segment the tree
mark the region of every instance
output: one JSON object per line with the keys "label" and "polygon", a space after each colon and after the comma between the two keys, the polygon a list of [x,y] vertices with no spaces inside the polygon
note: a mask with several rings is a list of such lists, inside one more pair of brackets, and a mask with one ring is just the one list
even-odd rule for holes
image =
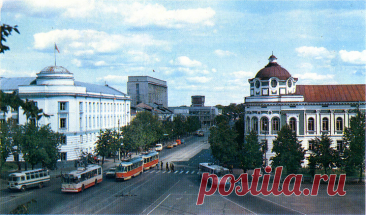
{"label": "tree", "polygon": [[210,144],[213,157],[218,160],[222,163],[226,165],[238,165],[239,162],[238,157],[238,145],[235,139],[237,134],[236,134],[235,130],[230,127],[228,117],[222,116],[217,116],[215,119],[217,125],[210,128],[210,135],[208,141]]}
{"label": "tree", "polygon": [[112,149],[113,132],[109,129],[107,129],[103,132],[101,129],[100,132],[100,136],[99,134],[98,139],[96,142],[96,151],[98,155],[102,156],[102,166],[104,163],[104,159],[111,153]]}
{"label": "tree", "polygon": [[313,151],[312,149],[313,154],[310,159],[314,159],[312,160],[311,160],[312,166],[315,160],[315,164],[319,164],[325,171],[325,174],[327,174],[327,170],[340,165],[340,159],[339,154],[335,149],[331,147],[332,141],[326,134],[322,134],[321,138],[316,137],[316,138],[309,141],[312,145],[313,147]]}
{"label": "tree", "polygon": [[184,116],[180,114],[178,114],[173,120],[174,126],[173,131],[173,135],[178,137],[179,136],[184,135],[186,133],[185,120]]}
{"label": "tree", "polygon": [[284,166],[288,173],[296,173],[297,169],[301,168],[301,164],[303,161],[305,153],[304,149],[301,146],[301,141],[298,140],[296,133],[292,131],[288,124],[285,124],[278,133],[277,138],[273,142],[273,146],[272,151],[276,155],[271,158],[272,162],[272,166],[276,167],[279,166]]}
{"label": "tree", "polygon": [[239,153],[239,155],[241,163],[241,167],[246,173],[246,170],[250,169],[254,169],[262,166],[263,160],[263,151],[261,150],[261,146],[258,140],[258,136],[256,132],[252,130],[245,138],[245,142]]}
{"label": "tree", "polygon": [[6,24],[2,24],[4,25],[0,26],[0,53],[4,53],[6,51],[11,49],[7,46],[2,43],[5,42],[6,42],[6,37],[7,37],[12,34],[11,33],[13,30],[19,34],[21,34],[20,33],[17,28],[18,27],[17,25],[13,26],[8,25]]}
{"label": "tree", "polygon": [[161,121],[159,121],[157,116],[152,114],[153,113],[145,111],[143,112],[139,112],[131,123],[127,126],[122,128],[123,136],[123,144],[131,149],[139,150],[141,149],[146,150],[152,147],[158,140],[162,138],[163,135],[162,130],[162,126]]}
{"label": "tree", "polygon": [[13,143],[11,135],[12,127],[13,125],[12,120],[8,120],[8,122],[2,123],[0,124],[1,128],[0,133],[0,173],[1,171],[3,166],[6,162],[6,159],[10,156],[12,147],[12,143]]}
{"label": "tree", "polygon": [[344,160],[345,158],[346,171],[350,172],[357,167],[359,170],[359,174],[360,182],[362,179],[362,174],[365,167],[365,113],[361,112],[359,108],[357,108],[356,113],[356,117],[352,117],[350,121],[350,128],[345,128],[344,133],[343,140],[345,141]]}
{"label": "tree", "polygon": [[192,133],[196,131],[201,128],[201,124],[199,120],[199,117],[195,116],[188,116],[185,123],[185,129],[187,132]]}
{"label": "tree", "polygon": [[60,153],[61,137],[63,134],[56,132],[52,131],[49,125],[39,127],[31,123],[31,124],[22,125],[18,125],[14,133],[13,140],[15,145],[17,149],[16,153],[22,153],[25,161],[32,165],[32,170],[36,164],[42,164],[42,167],[46,167],[51,169],[55,167],[57,161],[60,157]]}

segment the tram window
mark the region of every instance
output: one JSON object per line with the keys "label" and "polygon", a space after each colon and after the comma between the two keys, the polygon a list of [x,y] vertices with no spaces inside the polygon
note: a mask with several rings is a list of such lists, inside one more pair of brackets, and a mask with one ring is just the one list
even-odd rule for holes
{"label": "tram window", "polygon": [[35,177],[34,173],[31,173],[31,179],[34,179]]}
{"label": "tram window", "polygon": [[35,173],[35,178],[39,178],[39,173]]}
{"label": "tram window", "polygon": [[25,180],[25,176],[22,176],[21,179],[23,182]]}

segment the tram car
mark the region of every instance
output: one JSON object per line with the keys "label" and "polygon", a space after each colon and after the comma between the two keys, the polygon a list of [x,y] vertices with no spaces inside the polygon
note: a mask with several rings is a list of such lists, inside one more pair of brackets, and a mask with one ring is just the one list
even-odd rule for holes
{"label": "tram car", "polygon": [[144,165],[142,157],[136,157],[129,160],[125,160],[116,166],[116,171],[115,176],[116,180],[127,180],[138,175],[143,172],[143,165]]}

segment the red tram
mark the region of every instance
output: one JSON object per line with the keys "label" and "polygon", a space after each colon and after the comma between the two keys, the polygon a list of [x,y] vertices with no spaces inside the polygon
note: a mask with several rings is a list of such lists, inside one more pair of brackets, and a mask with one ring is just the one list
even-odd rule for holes
{"label": "red tram", "polygon": [[129,160],[123,161],[118,165],[116,167],[116,172],[115,174],[116,180],[127,180],[138,175],[143,172],[143,165],[144,165],[142,157],[136,157]]}
{"label": "red tram", "polygon": [[155,152],[146,153],[148,154],[143,154],[142,157],[144,161],[143,168],[145,170],[147,170],[156,166],[159,162],[159,156],[158,152],[154,151]]}

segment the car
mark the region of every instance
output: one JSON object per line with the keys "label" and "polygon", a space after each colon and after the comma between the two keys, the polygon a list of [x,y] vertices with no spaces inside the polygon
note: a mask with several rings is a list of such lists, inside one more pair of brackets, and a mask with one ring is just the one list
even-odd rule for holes
{"label": "car", "polygon": [[169,149],[174,147],[173,144],[169,144],[165,147]]}
{"label": "car", "polygon": [[173,147],[178,146],[178,143],[176,142],[174,142],[172,143]]}
{"label": "car", "polygon": [[162,144],[156,144],[155,151],[162,151],[163,148]]}
{"label": "car", "polygon": [[106,177],[110,178],[115,177],[116,168],[114,167],[111,168],[106,171]]}

